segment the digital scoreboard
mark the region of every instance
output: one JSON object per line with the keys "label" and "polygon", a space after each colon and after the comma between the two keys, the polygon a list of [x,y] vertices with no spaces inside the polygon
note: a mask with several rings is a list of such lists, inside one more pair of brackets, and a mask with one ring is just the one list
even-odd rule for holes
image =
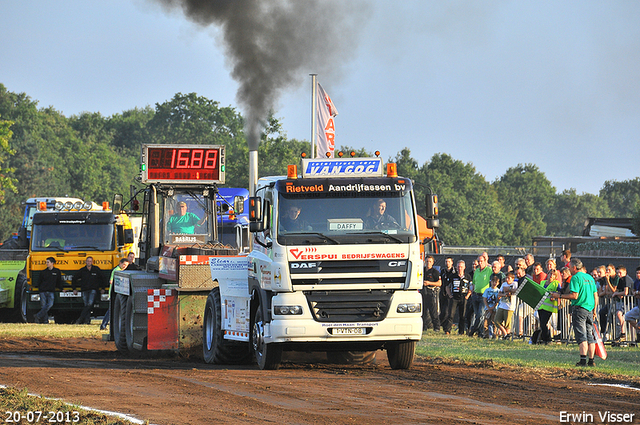
{"label": "digital scoreboard", "polygon": [[141,179],[143,183],[190,183],[223,184],[225,180],[225,151],[222,145],[151,145],[142,145],[141,172]]}

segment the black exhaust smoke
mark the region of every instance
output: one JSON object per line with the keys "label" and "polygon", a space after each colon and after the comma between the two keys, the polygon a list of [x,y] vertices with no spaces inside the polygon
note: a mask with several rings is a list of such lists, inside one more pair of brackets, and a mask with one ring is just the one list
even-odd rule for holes
{"label": "black exhaust smoke", "polygon": [[232,76],[240,85],[237,95],[237,100],[244,110],[246,120],[245,129],[250,150],[257,150],[265,120],[270,112],[274,110],[279,96],[283,90],[301,85],[309,73],[318,73],[321,79],[338,78],[341,66],[354,51],[358,30],[371,13],[368,3],[358,0],[158,0],[168,10],[180,9],[192,21],[202,26],[217,25],[220,29],[226,56],[232,71]]}

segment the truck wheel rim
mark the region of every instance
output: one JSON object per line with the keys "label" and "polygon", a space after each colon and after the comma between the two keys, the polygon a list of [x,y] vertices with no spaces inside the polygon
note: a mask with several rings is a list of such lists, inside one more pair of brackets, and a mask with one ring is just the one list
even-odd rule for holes
{"label": "truck wheel rim", "polygon": [[252,342],[254,351],[257,357],[261,358],[263,355],[263,350],[264,342],[263,338],[264,334],[263,322],[261,320],[254,323],[253,331],[253,335]]}
{"label": "truck wheel rim", "polygon": [[212,321],[213,323],[212,317],[212,313],[211,309],[207,309],[207,313],[205,317],[205,335],[206,339],[205,343],[208,350],[211,350],[213,338],[213,328]]}

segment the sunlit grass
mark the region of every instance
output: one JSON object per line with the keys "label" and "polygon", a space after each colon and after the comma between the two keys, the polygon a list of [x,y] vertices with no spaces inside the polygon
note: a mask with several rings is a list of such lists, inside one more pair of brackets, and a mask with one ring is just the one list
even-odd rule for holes
{"label": "sunlit grass", "polygon": [[37,337],[60,338],[100,338],[105,331],[100,331],[99,327],[102,320],[94,319],[91,324],[85,325],[58,325],[53,323],[47,324],[22,323],[18,324],[14,323],[0,323],[0,339],[5,338],[26,338]]}
{"label": "sunlit grass", "polygon": [[133,422],[77,407],[59,400],[47,399],[42,397],[29,395],[27,389],[0,388],[0,410],[6,423],[18,423],[22,424],[33,423],[77,423],[87,425],[129,425]]}
{"label": "sunlit grass", "polygon": [[[423,356],[440,358],[444,360],[456,360],[470,362],[477,362],[491,360],[496,363],[525,367],[540,367],[575,368],[575,362],[579,360],[578,347],[575,343],[569,344],[531,345],[525,340],[487,340],[475,337],[472,338],[455,334],[446,336],[441,332],[426,331],[418,345],[417,354]],[[603,373],[640,377],[640,347],[617,347],[605,346],[608,353],[607,361],[596,357],[596,371]]]}

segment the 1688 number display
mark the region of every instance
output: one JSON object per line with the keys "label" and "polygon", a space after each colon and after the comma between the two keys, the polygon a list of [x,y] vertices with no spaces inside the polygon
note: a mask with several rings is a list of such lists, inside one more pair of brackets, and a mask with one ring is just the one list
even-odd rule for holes
{"label": "1688 number display", "polygon": [[29,423],[77,423],[80,419],[79,411],[69,411],[65,412],[61,411],[29,411],[25,412],[15,411],[5,411],[4,423],[20,423],[21,421],[25,421]]}

